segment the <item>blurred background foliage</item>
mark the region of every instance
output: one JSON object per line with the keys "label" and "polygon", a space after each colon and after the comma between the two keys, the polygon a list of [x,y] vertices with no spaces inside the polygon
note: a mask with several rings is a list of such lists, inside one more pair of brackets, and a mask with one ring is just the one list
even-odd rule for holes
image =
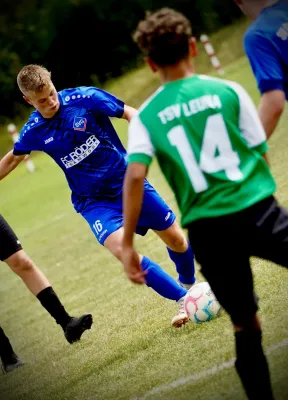
{"label": "blurred background foliage", "polygon": [[58,90],[79,85],[92,85],[101,86],[128,71],[141,65],[142,61],[137,48],[130,36],[136,28],[138,21],[143,18],[146,10],[154,10],[165,6],[174,8],[182,12],[191,20],[195,37],[199,37],[201,33],[209,33],[217,31],[222,27],[231,23],[242,16],[232,0],[126,0],[122,2],[118,0],[10,0],[2,0],[0,14],[0,95],[1,107],[0,124],[17,117],[21,119],[27,112],[16,84],[16,75],[23,65],[33,63],[44,65],[52,72],[52,78],[55,85]]}

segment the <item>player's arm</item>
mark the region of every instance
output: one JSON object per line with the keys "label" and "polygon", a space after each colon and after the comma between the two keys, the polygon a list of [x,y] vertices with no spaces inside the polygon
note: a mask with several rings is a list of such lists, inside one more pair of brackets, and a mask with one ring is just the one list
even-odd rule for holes
{"label": "player's arm", "polygon": [[259,115],[268,139],[272,135],[278,123],[285,106],[284,73],[280,56],[270,40],[254,31],[250,31],[245,37],[245,49],[258,84],[259,89],[261,94],[261,98],[259,108]]}
{"label": "player's arm", "polygon": [[141,122],[139,116],[134,116],[129,127],[128,148],[128,165],[125,176],[123,192],[124,222],[123,257],[124,270],[130,280],[135,283],[145,283],[145,273],[142,271],[138,256],[134,249],[133,239],[137,224],[140,214],[142,205],[144,189],[144,180],[147,174],[148,168],[152,160],[154,153],[154,149],[147,131]]}
{"label": "player's arm", "polygon": [[121,118],[126,120],[130,122],[133,116],[137,113],[136,109],[132,107],[127,105],[121,100],[116,97],[112,94],[104,90],[93,87],[87,88],[85,93],[86,97],[86,101],[91,101],[87,99],[92,99],[93,104],[92,108],[93,108],[95,112],[99,112],[107,116],[112,117]]}
{"label": "player's arm", "polygon": [[13,150],[12,150],[8,153],[1,159],[0,164],[0,180],[1,180],[5,177],[11,172],[24,160],[26,154],[22,155],[15,155],[13,154]]}
{"label": "player's arm", "polygon": [[123,258],[124,270],[128,278],[134,283],[141,284],[145,284],[145,272],[142,270],[138,254],[134,249],[133,242],[134,234],[140,214],[143,198],[144,186],[144,182],[147,172],[147,166],[144,164],[131,162],[127,168],[124,182],[123,195],[124,217],[124,227],[123,250]]}
{"label": "player's arm", "polygon": [[272,90],[262,94],[259,107],[259,115],[265,131],[266,132],[267,140],[271,136],[275,129],[284,110],[285,106],[285,93],[281,90]]}
{"label": "player's arm", "polygon": [[125,104],[124,107],[124,112],[122,118],[122,119],[126,119],[130,124],[130,122],[132,118],[137,112],[138,111],[134,108]]}
{"label": "player's arm", "polygon": [[134,108],[125,104],[124,102],[116,97],[110,93],[98,88],[91,87],[87,88],[85,93],[86,95],[86,102],[89,101],[91,106],[90,100],[92,100],[92,107],[95,112],[101,113],[107,116],[125,119],[129,122],[132,118],[138,111]]}
{"label": "player's arm", "polygon": [[141,210],[141,206],[143,199],[144,184],[144,180],[147,174],[147,166],[144,164],[136,162],[132,162],[128,164],[125,176],[123,190],[123,194],[124,202],[123,200],[124,210],[124,243],[123,241],[125,247],[133,247],[133,239],[139,217]]}

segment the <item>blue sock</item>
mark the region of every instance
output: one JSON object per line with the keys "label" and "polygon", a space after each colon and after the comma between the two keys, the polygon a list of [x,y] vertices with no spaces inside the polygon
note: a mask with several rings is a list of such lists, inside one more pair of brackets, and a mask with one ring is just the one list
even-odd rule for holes
{"label": "blue sock", "polygon": [[143,270],[147,270],[148,272],[145,278],[148,286],[155,290],[159,294],[164,297],[168,299],[178,301],[182,297],[186,295],[187,291],[186,289],[182,287],[168,274],[157,264],[146,257],[143,257],[141,264]]}
{"label": "blue sock", "polygon": [[192,284],[196,281],[195,275],[194,254],[189,242],[188,243],[188,248],[184,253],[176,252],[172,250],[167,247],[168,252],[171,259],[175,264],[177,272],[178,272],[179,276],[179,280],[181,283],[188,284]]}

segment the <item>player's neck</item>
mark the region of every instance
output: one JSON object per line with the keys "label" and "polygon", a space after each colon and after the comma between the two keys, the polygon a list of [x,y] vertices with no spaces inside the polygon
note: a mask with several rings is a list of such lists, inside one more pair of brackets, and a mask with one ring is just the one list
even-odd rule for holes
{"label": "player's neck", "polygon": [[267,0],[265,4],[264,8],[271,6],[279,2],[279,0]]}
{"label": "player's neck", "polygon": [[253,6],[252,8],[251,6],[251,13],[250,18],[254,19],[255,21],[264,9],[273,5],[277,3],[280,0],[261,0],[259,1],[254,3]]}
{"label": "player's neck", "polygon": [[194,75],[195,75],[193,64],[191,60],[184,60],[173,66],[163,67],[162,67],[158,70],[161,82],[163,84],[181,79],[190,77]]}

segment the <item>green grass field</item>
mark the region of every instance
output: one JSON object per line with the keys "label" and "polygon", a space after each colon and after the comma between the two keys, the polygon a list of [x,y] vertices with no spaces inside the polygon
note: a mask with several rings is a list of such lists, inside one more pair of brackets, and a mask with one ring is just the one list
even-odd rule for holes
{"label": "green grass field", "polygon": [[[55,290],[70,313],[76,315],[86,312],[93,312],[94,322],[92,330],[84,334],[82,340],[72,346],[65,341],[61,329],[27,290],[19,278],[11,273],[6,264],[2,264],[0,270],[0,321],[17,352],[26,361],[26,365],[10,374],[0,376],[0,400],[50,400],[173,399],[226,399],[241,400],[245,396],[236,373],[229,362],[234,356],[234,344],[230,321],[225,314],[213,321],[200,325],[188,324],[184,329],[176,330],[169,325],[176,309],[173,303],[160,297],[148,288],[133,286],[124,275],[119,262],[97,243],[86,222],[75,213],[70,202],[70,194],[61,170],[46,155],[37,155],[33,158],[38,172],[33,175],[29,174],[23,165],[1,183],[0,210],[15,229],[25,249],[50,280]],[[283,400],[288,398],[287,372],[288,368],[287,295],[287,271],[271,263],[254,259],[253,266],[256,289],[259,295],[264,334],[264,345],[267,350],[276,399]],[[287,111],[270,142],[270,155],[271,167],[278,184],[277,197],[288,207],[288,136],[287,131],[288,115]],[[176,278],[176,273],[163,245],[153,232],[137,240],[138,249],[156,261]],[[236,80],[244,85],[257,102],[257,89],[245,57],[239,58],[225,69],[227,78]],[[161,175],[155,162],[150,170],[149,179],[172,208],[179,214],[173,195]],[[114,121],[125,144],[127,126],[123,121]],[[197,271],[197,279],[202,280],[201,274]],[[222,260],[215,260],[215,265]]]}

